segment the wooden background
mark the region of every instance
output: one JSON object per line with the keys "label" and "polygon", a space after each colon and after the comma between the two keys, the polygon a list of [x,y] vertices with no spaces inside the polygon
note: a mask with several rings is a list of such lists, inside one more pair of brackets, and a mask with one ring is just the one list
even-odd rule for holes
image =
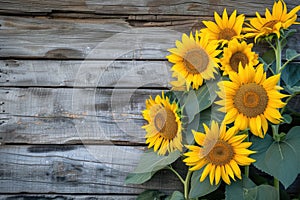
{"label": "wooden background", "polygon": [[[161,189],[167,192],[181,187],[177,179],[164,171],[160,172],[163,176],[156,176],[152,181],[142,185],[125,185],[124,180],[128,172],[134,169],[142,152],[145,148],[143,137],[145,133],[138,127],[145,123],[141,116],[145,100],[150,95],[156,95],[163,89],[167,89],[170,76],[168,71],[171,66],[165,59],[168,48],[172,48],[182,32],[188,33],[202,27],[201,20],[212,20],[213,11],[221,13],[225,7],[230,13],[235,9],[252,17],[256,11],[264,13],[266,7],[272,8],[273,0],[252,1],[248,0],[200,0],[196,1],[180,0],[58,0],[0,0],[0,167],[0,199],[133,199],[145,189]],[[300,53],[300,31],[288,42],[288,47],[297,49]],[[299,0],[285,0],[289,8],[299,5]],[[132,44],[131,51],[124,51]]]}

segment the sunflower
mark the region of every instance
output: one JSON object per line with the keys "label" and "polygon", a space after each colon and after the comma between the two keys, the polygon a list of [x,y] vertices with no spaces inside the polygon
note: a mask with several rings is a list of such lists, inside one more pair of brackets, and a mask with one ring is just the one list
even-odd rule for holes
{"label": "sunflower", "polygon": [[223,123],[219,129],[219,125],[214,121],[212,121],[210,130],[205,124],[203,124],[206,134],[199,132],[193,131],[194,137],[196,142],[199,146],[192,145],[187,147],[190,151],[184,154],[184,155],[188,157],[183,160],[189,166],[193,166],[189,169],[192,171],[198,170],[205,166],[205,167],[200,178],[201,183],[209,174],[210,184],[213,185],[214,179],[216,185],[218,184],[221,178],[222,178],[225,183],[230,184],[231,182],[229,176],[235,181],[235,176],[241,179],[241,171],[238,165],[243,166],[249,165],[256,161],[248,156],[256,152],[246,149],[251,146],[252,142],[242,142],[247,136],[246,134],[240,135],[236,135],[238,131],[237,127],[232,127],[226,131],[226,127]]}
{"label": "sunflower", "polygon": [[146,109],[142,113],[144,118],[149,123],[141,127],[146,130],[147,134],[145,136],[146,140],[146,144],[149,144],[148,148],[154,147],[154,152],[158,151],[158,155],[165,155],[167,151],[170,152],[177,150],[182,151],[182,143],[181,145],[182,137],[182,133],[181,135],[182,127],[179,113],[180,110],[176,102],[170,103],[169,97],[165,97],[163,91],[161,98],[158,94],[155,99],[149,98],[151,99],[146,100]]}
{"label": "sunflower", "polygon": [[226,10],[225,8],[222,15],[222,19],[217,12],[214,12],[214,14],[215,22],[209,21],[203,21],[204,25],[208,28],[201,29],[201,31],[200,36],[203,37],[204,35],[208,35],[210,41],[211,40],[216,40],[222,43],[222,45],[226,44],[226,43],[234,38],[242,38],[241,33],[243,24],[245,19],[244,15],[240,15],[236,16],[237,15],[237,11],[235,9],[229,18]]}
{"label": "sunflower", "polygon": [[248,44],[244,41],[240,43],[237,39],[233,39],[228,43],[228,47],[225,47],[223,51],[223,58],[220,59],[221,63],[221,68],[224,72],[224,75],[226,75],[231,71],[232,71],[238,72],[238,68],[240,62],[241,63],[243,67],[244,67],[249,64],[254,66],[258,64],[258,54],[252,51],[253,44]]}
{"label": "sunflower", "polygon": [[263,36],[266,36],[270,34],[275,33],[279,39],[280,37],[280,30],[281,28],[286,29],[292,25],[298,23],[296,22],[297,18],[297,14],[296,14],[300,9],[300,5],[294,8],[288,13],[287,11],[287,7],[284,1],[282,0],[277,1],[279,2],[274,2],[272,13],[267,9],[266,9],[265,13],[265,17],[261,17],[259,13],[257,11],[256,16],[256,18],[251,18],[250,20],[250,24],[246,25],[249,26],[243,29],[246,33],[245,37],[255,37],[255,42],[259,37]]}
{"label": "sunflower", "polygon": [[182,37],[182,42],[177,40],[176,43],[177,48],[173,48],[168,50],[173,54],[168,55],[167,57],[170,62],[174,64],[171,70],[174,71],[176,76],[179,76],[186,81],[185,82],[188,90],[191,84],[193,89],[197,89],[203,84],[203,80],[209,80],[214,78],[214,71],[216,74],[217,63],[219,59],[215,57],[222,51],[217,50],[217,43],[213,42],[209,43],[207,37],[206,37],[200,39],[197,31],[194,38],[191,33],[189,38],[185,33]]}
{"label": "sunflower", "polygon": [[266,79],[266,74],[263,69],[263,65],[259,65],[255,70],[253,66],[247,65],[244,69],[240,64],[238,73],[233,72],[229,72],[229,77],[231,81],[223,81],[219,82],[220,91],[216,93],[222,99],[215,103],[222,106],[219,111],[226,113],[224,120],[225,125],[233,122],[236,127],[242,130],[249,128],[253,134],[262,138],[264,137],[268,129],[268,120],[274,124],[278,124],[282,121],[282,117],[278,109],[286,105],[280,100],[288,95],[281,94],[278,90],[283,89],[276,85],[280,78],[280,74],[272,76]]}

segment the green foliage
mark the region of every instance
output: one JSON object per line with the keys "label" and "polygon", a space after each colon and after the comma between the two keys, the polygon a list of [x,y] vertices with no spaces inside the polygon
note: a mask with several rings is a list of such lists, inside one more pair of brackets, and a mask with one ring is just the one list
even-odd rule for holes
{"label": "green foliage", "polygon": [[294,58],[298,57],[299,54],[298,54],[296,50],[292,49],[286,49],[286,60],[292,61]]}
{"label": "green foliage", "polygon": [[277,195],[276,190],[275,188],[269,185],[261,185],[257,186],[248,178],[244,176],[243,175],[242,179],[232,183],[231,185],[227,185],[226,188],[225,195],[226,193],[226,200],[263,200],[270,199],[275,200],[280,198]]}
{"label": "green foliage", "polygon": [[171,196],[167,197],[166,200],[184,200],[184,195],[182,193],[178,191],[174,191]]}
{"label": "green foliage", "polygon": [[141,184],[151,179],[151,178],[155,173],[156,171],[152,172],[138,173],[129,173],[126,178],[125,183],[126,184]]}
{"label": "green foliage", "polygon": [[155,200],[153,199],[159,200],[164,199],[162,198],[166,195],[165,194],[156,190],[146,190],[137,197],[137,200]]}
{"label": "green foliage", "polygon": [[300,86],[300,63],[290,63],[282,70],[281,77],[285,84],[291,87],[298,86]]}
{"label": "green foliage", "polygon": [[293,127],[287,134],[284,140],[280,142],[274,141],[268,134],[263,140],[256,137],[252,137],[251,141],[253,141],[252,148],[258,152],[252,156],[256,161],[254,164],[257,168],[277,178],[286,188],[291,185],[296,178],[299,172],[300,164],[300,157],[299,159],[300,151],[300,134],[298,134],[300,131],[300,127]]}
{"label": "green foliage", "polygon": [[164,168],[174,162],[178,159],[180,155],[180,151],[175,151],[166,156],[160,156],[155,152],[149,150],[149,151],[146,152],[141,156],[140,161],[133,173],[129,173],[125,181],[126,184],[140,184],[145,182],[151,178],[156,172]]}
{"label": "green foliage", "polygon": [[200,182],[200,178],[204,168],[201,168],[203,169],[193,172],[191,179],[191,189],[189,195],[190,198],[195,198],[203,196],[208,194],[216,190],[220,186],[220,182],[218,185],[211,185],[208,177],[202,182]]}
{"label": "green foliage", "polygon": [[188,123],[189,123],[194,119],[195,115],[204,110],[210,107],[217,96],[215,91],[217,90],[217,83],[214,81],[210,81],[212,82],[208,82],[200,87],[199,88],[198,90],[191,90],[187,92],[181,97],[180,101],[180,105],[182,105],[186,114],[188,118]]}
{"label": "green foliage", "polygon": [[291,124],[292,120],[292,119],[291,115],[287,114],[285,114],[284,113],[283,118],[284,123]]}
{"label": "green foliage", "polygon": [[204,130],[202,125],[203,123],[208,124],[210,124],[211,118],[211,109],[207,109],[201,112],[196,114],[192,122],[188,123],[184,123],[184,126],[183,135],[186,140],[186,143],[189,144],[193,144],[194,140],[193,134],[191,134],[192,130],[203,132]]}
{"label": "green foliage", "polygon": [[273,50],[269,50],[265,52],[261,58],[261,60],[265,65],[270,66],[275,60],[275,52]]}

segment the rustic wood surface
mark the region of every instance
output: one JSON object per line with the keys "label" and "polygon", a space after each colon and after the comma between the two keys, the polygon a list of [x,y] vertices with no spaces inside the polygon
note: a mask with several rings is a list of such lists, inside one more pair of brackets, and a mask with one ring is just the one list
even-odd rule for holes
{"label": "rustic wood surface", "polygon": [[[0,175],[0,199],[103,199],[132,200],[145,189],[160,189],[168,193],[175,189],[180,189],[180,182],[168,172],[163,171],[150,182],[142,185],[125,185],[124,180],[128,172],[134,169],[144,148],[144,132],[140,127],[144,122],[140,112],[145,108],[144,101],[150,95],[155,95],[168,88],[171,77],[169,71],[171,64],[166,61],[167,49],[174,47],[175,40],[181,38],[181,34],[204,27],[200,21],[213,19],[213,11],[221,13],[225,7],[230,13],[235,9],[249,17],[254,16],[255,12],[264,13],[266,7],[271,8],[273,1],[267,0],[256,1],[246,0],[235,1],[229,0],[198,0],[194,1],[180,0],[174,1],[140,0],[69,0],[45,1],[29,0],[0,0]],[[300,53],[300,29],[297,25],[298,32],[289,40],[287,47],[296,49]],[[289,8],[299,5],[299,0],[285,0]]]}

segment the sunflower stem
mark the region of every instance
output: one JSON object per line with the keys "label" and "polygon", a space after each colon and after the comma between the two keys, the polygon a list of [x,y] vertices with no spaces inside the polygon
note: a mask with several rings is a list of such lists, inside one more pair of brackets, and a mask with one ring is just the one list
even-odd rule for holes
{"label": "sunflower stem", "polygon": [[[276,75],[280,73],[281,69],[281,55],[282,51],[280,39],[278,37],[276,40],[276,46],[274,50],[275,51],[276,65],[276,72],[275,70]],[[276,140],[278,134],[279,126],[280,125],[272,125],[273,139]],[[279,86],[280,86],[280,81],[276,84]]]}
{"label": "sunflower stem", "polygon": [[[281,54],[282,50],[281,47],[281,43],[279,39],[280,38],[277,38],[276,43],[275,51],[276,65],[276,69],[275,73],[277,74],[280,73],[281,69]],[[280,86],[280,83],[279,84]]]}
{"label": "sunflower stem", "polygon": [[184,196],[186,200],[190,199],[189,198],[188,193],[189,195],[189,190],[190,180],[192,173],[192,171],[188,170],[188,171],[184,184]]}
{"label": "sunflower stem", "polygon": [[279,200],[280,198],[280,190],[279,186],[280,184],[278,179],[274,177],[274,186],[276,189],[278,197]]}
{"label": "sunflower stem", "polygon": [[166,168],[173,172],[178,178],[184,186],[185,182],[185,181],[181,176],[176,170],[171,167],[173,166],[167,166]]}

